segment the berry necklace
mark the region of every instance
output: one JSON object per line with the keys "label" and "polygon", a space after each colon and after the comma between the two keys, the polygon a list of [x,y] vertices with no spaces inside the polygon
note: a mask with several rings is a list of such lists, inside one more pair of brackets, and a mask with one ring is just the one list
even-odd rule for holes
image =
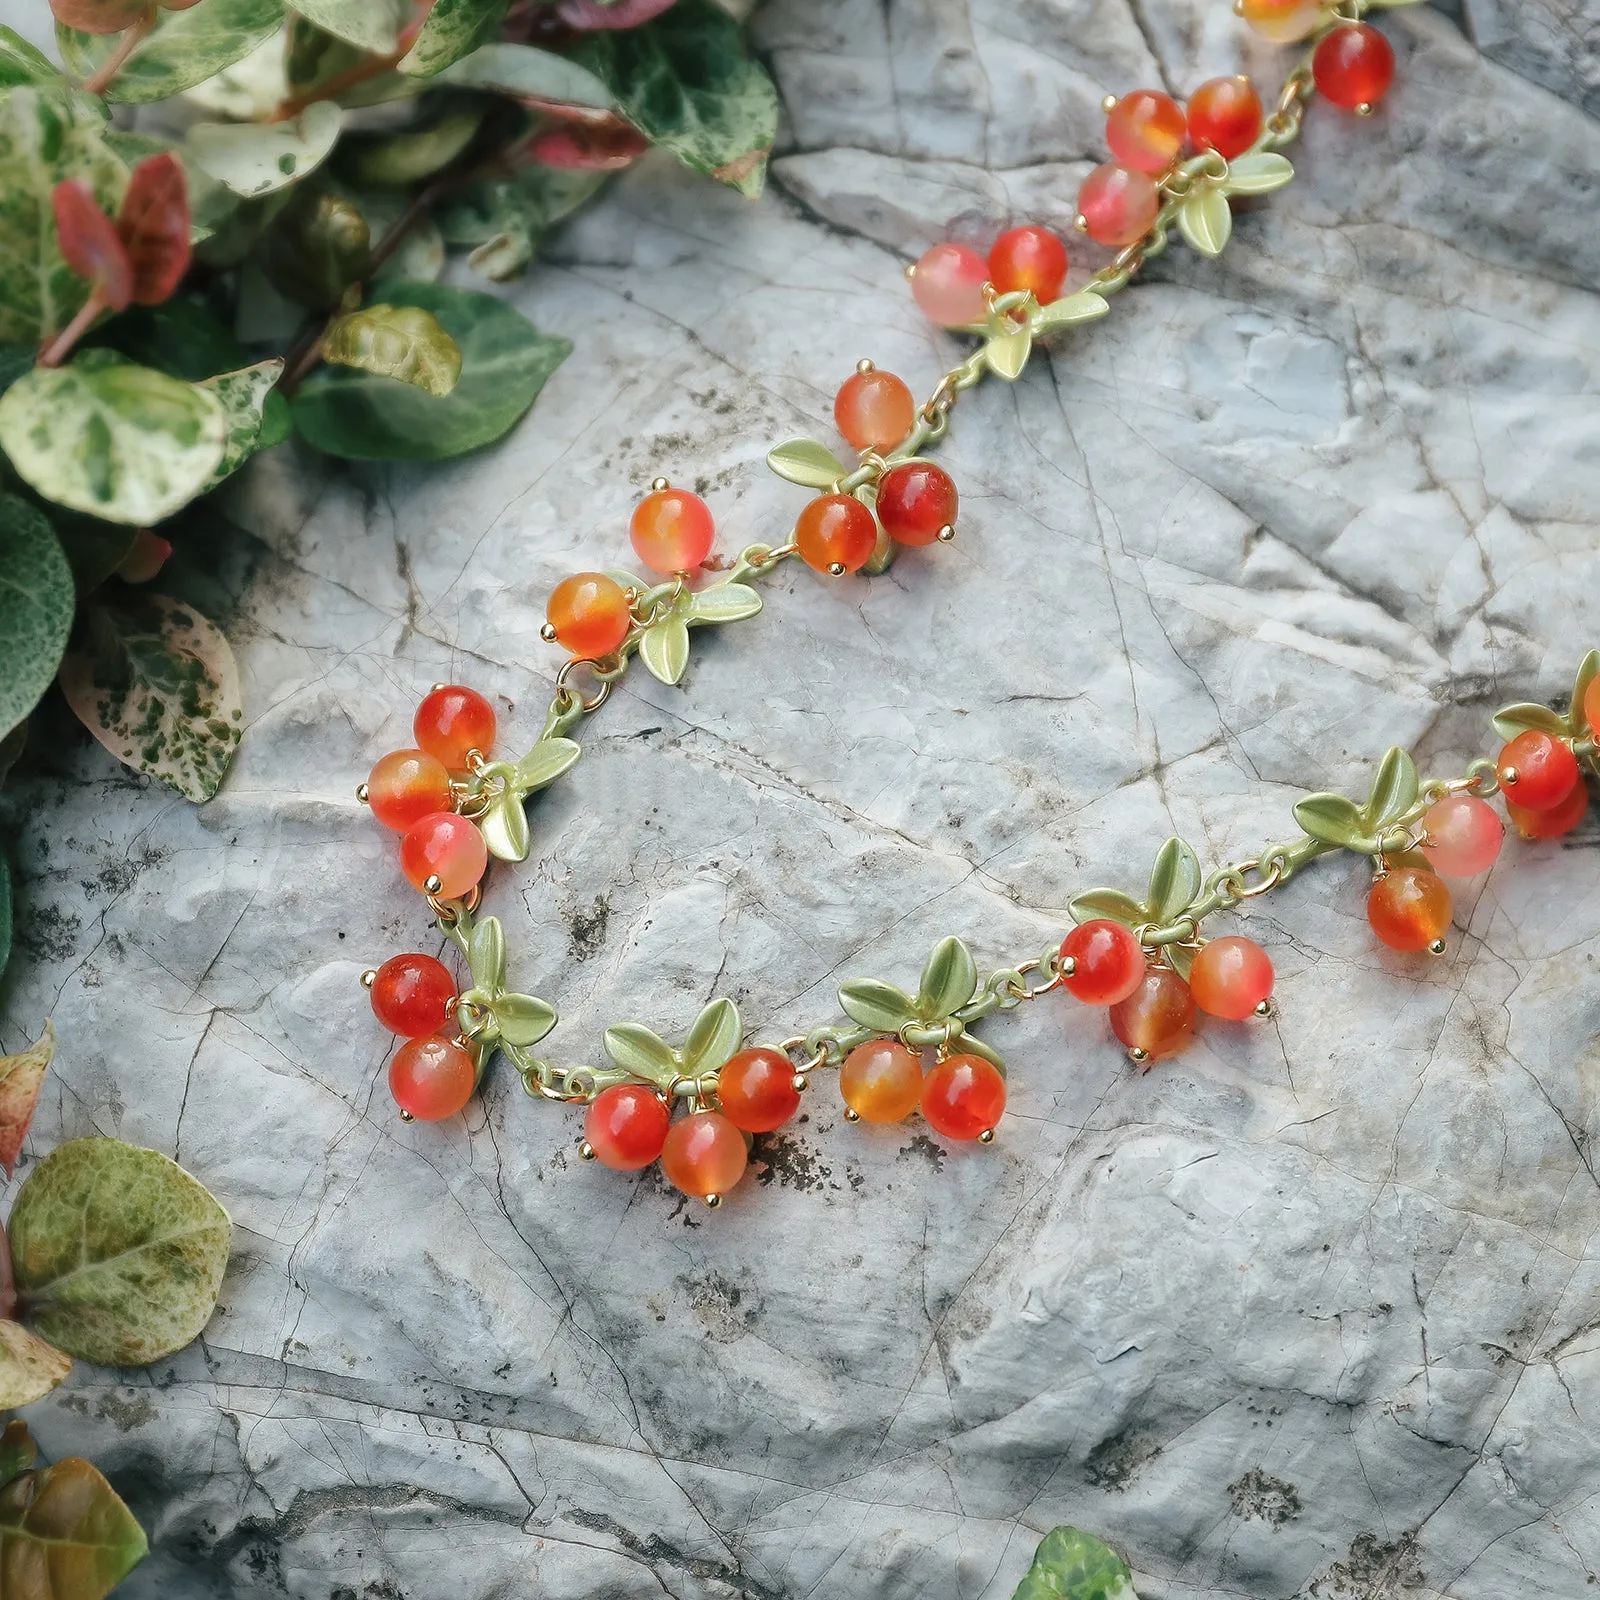
{"label": "berry necklace", "polygon": [[400,840],[401,866],[467,964],[466,987],[434,956],[403,954],[362,975],[379,1022],[403,1038],[388,1073],[403,1118],[438,1120],[464,1109],[496,1051],[515,1067],[530,1095],[586,1106],[582,1154],[623,1171],[659,1163],[675,1187],[715,1207],[746,1171],[750,1138],[788,1122],[815,1072],[837,1068],[847,1119],[893,1124],[917,1112],[945,1140],[992,1142],[1007,1100],[1003,1060],[973,1026],[1057,989],[1108,1012],[1111,1030],[1141,1066],[1181,1050],[1203,1014],[1235,1023],[1270,1013],[1274,969],[1261,946],[1238,935],[1203,937],[1206,920],[1283,885],[1316,857],[1343,849],[1372,861],[1368,917],[1377,939],[1396,951],[1442,952],[1453,905],[1446,881],[1488,871],[1504,842],[1496,792],[1523,839],[1550,840],[1573,830],[1589,806],[1583,765],[1600,772],[1600,650],[1584,657],[1564,713],[1540,704],[1510,705],[1493,718],[1504,747],[1451,778],[1423,778],[1402,748],[1383,754],[1364,802],[1329,793],[1304,796],[1293,809],[1299,837],[1206,873],[1190,844],[1172,837],[1159,848],[1142,898],[1112,887],[1086,890],[1068,903],[1075,927],[1041,954],[983,974],[960,938],[936,943],[913,992],[870,977],[841,984],[837,997],[847,1020],[751,1047],[733,1001],[714,998],[675,1046],[643,1024],[619,1022],[603,1034],[608,1066],[559,1066],[534,1052],[558,1019],[547,1001],[509,990],[503,927],[477,908],[489,856],[522,862],[531,848],[524,802],[580,759],[572,734],[636,660],[664,684],[679,684],[689,664],[691,628],[752,618],[763,606],[754,584],[796,557],[827,579],[884,571],[902,550],[953,539],[959,505],[955,482],[923,453],[944,439],[957,398],[989,373],[1014,381],[1037,339],[1105,314],[1114,295],[1177,233],[1200,254],[1218,255],[1232,234],[1232,198],[1268,194],[1294,177],[1285,156],[1313,94],[1362,115],[1389,89],[1395,62],[1386,38],[1360,19],[1367,10],[1410,0],[1236,0],[1235,10],[1266,39],[1307,46],[1269,113],[1246,77],[1217,78],[1196,88],[1186,106],[1148,89],[1105,101],[1111,161],[1091,171],[1079,191],[1077,229],[1118,253],[1077,292],[1066,295],[1067,251],[1046,229],[1019,226],[999,236],[986,259],[958,244],[935,245],[907,272],[917,304],[937,324],[982,340],[919,407],[904,381],[864,360],[836,393],[835,424],[858,456],[852,467],[815,439],[789,439],[767,453],[776,474],[814,493],[783,545],[749,544],[731,561],[713,557],[713,514],[699,497],[658,478],[630,520],[632,549],[657,582],[624,573],[579,572],[552,591],[542,636],[568,651],[540,735],[520,761],[494,760],[495,711],[474,689],[436,684],[415,715],[416,747],[383,756],[357,794]]}

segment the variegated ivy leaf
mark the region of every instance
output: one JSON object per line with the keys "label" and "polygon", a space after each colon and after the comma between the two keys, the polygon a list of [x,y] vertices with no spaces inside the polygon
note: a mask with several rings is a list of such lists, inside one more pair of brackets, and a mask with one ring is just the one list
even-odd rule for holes
{"label": "variegated ivy leaf", "polygon": [[820,442],[806,438],[796,438],[782,442],[769,451],[766,459],[770,469],[786,480],[808,488],[829,490],[851,470]]}
{"label": "variegated ivy leaf", "polygon": [[1130,895],[1114,888],[1097,888],[1080,893],[1072,898],[1068,906],[1069,913],[1078,924],[1100,919],[1110,919],[1132,929],[1152,920],[1145,907]]}
{"label": "variegated ivy leaf", "polygon": [[1200,894],[1203,882],[1203,874],[1196,854],[1186,841],[1174,836],[1164,842],[1153,865],[1146,905],[1151,920],[1159,924],[1171,923],[1181,916]]}
{"label": "variegated ivy leaf", "polygon": [[976,990],[978,978],[975,962],[967,948],[959,938],[947,937],[936,945],[924,967],[915,1004],[916,1015],[921,1021],[932,1023],[945,1020],[971,1000]]}
{"label": "variegated ivy leaf", "polygon": [[1294,175],[1293,165],[1280,153],[1263,151],[1239,156],[1230,163],[1228,173],[1219,186],[1228,194],[1251,195],[1267,194],[1281,188],[1291,181]]}
{"label": "variegated ivy leaf", "polygon": [[72,1365],[71,1357],[12,1320],[0,1320],[0,1408],[13,1409],[29,1404],[53,1390],[70,1372]]}
{"label": "variegated ivy leaf", "polygon": [[225,373],[201,381],[195,386],[213,393],[225,409],[227,430],[222,458],[205,489],[213,488],[236,470],[256,449],[261,437],[265,404],[283,371],[283,360],[273,358],[235,372]]}
{"label": "variegated ivy leaf", "polygon": [[334,318],[323,337],[320,350],[325,361],[356,368],[414,386],[437,398],[448,396],[455,388],[462,370],[462,350],[431,313],[417,306],[378,305],[368,306]]}
{"label": "variegated ivy leaf", "polygon": [[1109,311],[1109,304],[1101,295],[1086,289],[1036,308],[1030,319],[1030,325],[1035,336],[1042,336],[1058,328],[1096,319]]}
{"label": "variegated ivy leaf", "polygon": [[1068,1525],[1052,1530],[1038,1546],[1033,1563],[1014,1594],[1013,1600],[1138,1600],[1128,1565],[1100,1539]]}
{"label": "variegated ivy leaf", "polygon": [[1221,187],[1208,184],[1198,188],[1182,201],[1177,212],[1178,227],[1186,242],[1199,253],[1213,257],[1218,256],[1228,243],[1232,230],[1232,213],[1226,196]]}
{"label": "variegated ivy leaf", "polygon": [[861,1026],[879,1033],[893,1034],[918,1018],[913,998],[892,984],[877,979],[855,979],[840,985],[838,992],[839,1003],[846,1015]]}
{"label": "variegated ivy leaf", "polygon": [[185,165],[194,165],[236,195],[253,199],[281,189],[311,173],[330,156],[340,132],[342,113],[335,102],[324,100],[313,102],[294,118],[274,123],[196,123],[185,132],[182,149]]}
{"label": "variegated ivy leaf", "polygon": [[725,998],[717,998],[704,1009],[690,1030],[680,1053],[685,1073],[695,1075],[719,1070],[740,1048],[743,1036],[742,1022],[735,1003]]}
{"label": "variegated ivy leaf", "polygon": [[1594,734],[1586,709],[1586,699],[1593,681],[1600,676],[1600,650],[1590,650],[1579,665],[1569,700],[1568,711],[1565,717],[1540,703],[1520,703],[1502,708],[1492,719],[1496,730],[1507,741],[1526,730],[1547,732],[1556,737],[1583,740],[1593,738]]}

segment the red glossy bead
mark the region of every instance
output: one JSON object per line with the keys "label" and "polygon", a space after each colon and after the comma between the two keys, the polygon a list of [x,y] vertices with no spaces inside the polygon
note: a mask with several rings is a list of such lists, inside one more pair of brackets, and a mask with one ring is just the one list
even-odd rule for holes
{"label": "red glossy bead", "polygon": [[[1146,957],[1140,942],[1126,926],[1108,919],[1096,919],[1077,926],[1063,940],[1059,954],[1063,967],[1062,987],[1080,1001],[1094,1005],[1113,1005],[1127,998],[1139,987],[1147,971]],[[1069,976],[1064,969],[1068,960],[1074,965]]]}
{"label": "red glossy bead", "polygon": [[1263,107],[1256,89],[1246,76],[1231,76],[1212,79],[1200,85],[1189,98],[1187,111],[1190,136],[1196,147],[1214,149],[1227,160],[1246,151],[1259,137],[1263,126]]}
{"label": "red glossy bead", "polygon": [[1197,1007],[1189,987],[1177,972],[1167,967],[1148,968],[1137,989],[1110,1009],[1109,1020],[1115,1036],[1131,1051],[1141,1052],[1143,1060],[1156,1060],[1174,1053],[1186,1046],[1195,1026]]}
{"label": "red glossy bead", "polygon": [[953,1140],[972,1140],[995,1128],[1004,1110],[1006,1099],[1005,1079],[990,1061],[972,1054],[954,1054],[939,1063],[926,1075],[921,1092],[921,1109],[924,1119],[940,1134]]}
{"label": "red glossy bead", "polygon": [[984,321],[987,307],[982,288],[988,279],[988,267],[983,257],[967,247],[951,243],[932,246],[917,262],[911,272],[912,291],[919,308],[934,322],[944,327]]}
{"label": "red glossy bead", "polygon": [[1571,745],[1543,731],[1527,730],[1519,734],[1504,746],[1497,761],[1497,776],[1507,798],[1523,808],[1531,810],[1548,810],[1566,800],[1574,785],[1580,781],[1580,769]]}
{"label": "red glossy bead", "polygon": [[475,1087],[475,1068],[469,1052],[453,1041],[436,1036],[409,1040],[399,1048],[391,1062],[388,1075],[391,1093],[399,1108],[418,1120],[432,1121],[450,1117],[466,1107]]}
{"label": "red glossy bead", "polygon": [[1260,36],[1274,43],[1293,43],[1305,38],[1319,27],[1329,16],[1323,0],[1238,0],[1238,10],[1248,26]]}
{"label": "red glossy bead", "polygon": [[1129,168],[1149,173],[1161,172],[1170,165],[1182,150],[1187,131],[1187,122],[1183,108],[1169,96],[1161,92],[1141,89],[1122,96],[1107,114],[1106,143],[1116,161]]}
{"label": "red glossy bead", "polygon": [[486,756],[492,751],[496,732],[496,718],[492,706],[480,693],[462,686],[450,685],[433,690],[421,703],[414,719],[414,735],[419,747],[452,771],[464,770],[469,752],[476,750]]}
{"label": "red glossy bead", "polygon": [[716,533],[711,510],[699,496],[687,491],[670,487],[650,492],[635,509],[630,520],[630,541],[640,560],[655,573],[670,574],[697,569],[710,555]]}
{"label": "red glossy bead", "polygon": [[1498,815],[1485,801],[1469,795],[1459,794],[1444,797],[1435,803],[1423,814],[1421,848],[1431,869],[1445,876],[1472,877],[1489,870],[1498,856],[1503,842],[1504,830]]}
{"label": "red glossy bead", "polygon": [[897,375],[875,369],[853,373],[837,390],[834,408],[835,421],[841,435],[858,451],[871,450],[886,454],[902,442],[911,431],[915,421],[915,401],[909,388]]}
{"label": "red glossy bead", "polygon": [[1592,733],[1596,739],[1600,739],[1600,674],[1596,674],[1586,688],[1583,699],[1583,712]]}
{"label": "red glossy bead", "polygon": [[1085,179],[1078,196],[1078,213],[1090,238],[1102,245],[1120,248],[1136,242],[1149,230],[1160,208],[1160,197],[1156,184],[1148,174],[1110,163],[1095,168]]}
{"label": "red glossy bead", "polygon": [[676,1187],[687,1194],[701,1198],[726,1195],[739,1181],[747,1166],[747,1151],[743,1134],[726,1116],[715,1112],[696,1112],[677,1121],[669,1129],[660,1158],[664,1176]]}
{"label": "red glossy bead", "polygon": [[578,659],[595,659],[609,655],[624,641],[633,620],[625,589],[604,573],[586,572],[570,576],[555,587],[547,604],[547,621],[558,642]]}
{"label": "red glossy bead", "polygon": [[1588,786],[1580,781],[1565,800],[1548,810],[1532,810],[1507,801],[1505,806],[1513,824],[1525,840],[1546,840],[1565,836],[1576,828],[1587,812],[1589,804]]}
{"label": "red glossy bead", "polygon": [[988,255],[989,279],[1000,294],[1030,290],[1040,304],[1047,304],[1059,297],[1067,274],[1068,258],[1065,246],[1053,232],[1038,226],[1021,226],[1004,231],[996,240]]}
{"label": "red glossy bead", "polygon": [[454,978],[444,963],[424,953],[395,955],[379,967],[370,990],[371,1006],[381,1025],[406,1038],[419,1038],[435,1034],[450,1021],[449,1007],[457,992]]}
{"label": "red glossy bead", "polygon": [[840,1091],[847,1105],[863,1121],[880,1124],[898,1123],[919,1105],[924,1076],[919,1055],[895,1040],[868,1040],[849,1052],[840,1069]]}
{"label": "red glossy bead", "polygon": [[367,780],[368,802],[374,816],[384,827],[402,833],[423,816],[450,808],[452,803],[449,772],[441,761],[422,750],[400,750],[382,757],[374,766]]}
{"label": "red glossy bead", "polygon": [[808,503],[797,520],[794,538],[802,559],[815,570],[839,575],[859,570],[873,554],[877,540],[877,524],[871,511],[851,495],[830,494],[817,497]]}
{"label": "red glossy bead", "polygon": [[891,467],[880,479],[877,512],[884,530],[898,543],[910,546],[924,546],[935,541],[944,527],[954,527],[958,508],[958,494],[953,479],[940,467],[930,462],[914,460]]}
{"label": "red glossy bead", "polygon": [[[432,892],[446,899],[462,898],[479,882],[487,866],[487,846],[476,824],[452,812],[438,812],[418,820],[401,838],[400,849],[402,870],[413,886],[425,893]],[[437,878],[442,886],[431,892],[427,887],[429,878]]]}
{"label": "red glossy bead", "polygon": [[753,1133],[770,1132],[788,1122],[800,1108],[800,1092],[795,1086],[795,1068],[786,1055],[772,1049],[752,1048],[737,1053],[723,1066],[718,1076],[717,1095],[723,1114],[741,1130]]}
{"label": "red glossy bead", "polygon": [[1353,23],[1334,29],[1319,42],[1313,54],[1312,69],[1316,89],[1335,105],[1352,110],[1370,108],[1380,100],[1392,83],[1396,66],[1393,50],[1383,33],[1365,23]]}
{"label": "red glossy bead", "polygon": [[1255,941],[1235,935],[1208,941],[1196,955],[1189,977],[1190,992],[1200,1009],[1219,1018],[1238,1021],[1252,1016],[1271,997],[1274,980],[1273,966],[1265,951]]}
{"label": "red glossy bead", "polygon": [[1426,949],[1441,939],[1450,922],[1453,900],[1444,882],[1432,872],[1404,866],[1375,881],[1368,900],[1368,919],[1379,940],[1390,948],[1410,952]]}
{"label": "red glossy bead", "polygon": [[598,1162],[615,1170],[636,1172],[661,1156],[671,1121],[667,1105],[651,1090],[641,1085],[621,1084],[602,1090],[585,1112],[584,1137]]}

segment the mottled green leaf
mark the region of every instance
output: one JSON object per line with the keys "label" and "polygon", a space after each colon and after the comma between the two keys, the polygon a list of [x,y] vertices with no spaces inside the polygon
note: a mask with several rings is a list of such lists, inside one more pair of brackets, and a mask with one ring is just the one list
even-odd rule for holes
{"label": "mottled green leaf", "polygon": [[[47,1019],[40,1039],[21,1053],[0,1057],[0,1165],[9,1181],[36,1108],[44,1077],[53,1058],[56,1040],[52,1022]],[[0,1409],[9,1403],[0,1400]]]}
{"label": "mottled green leaf", "polygon": [[856,979],[840,985],[838,995],[840,1006],[853,1021],[876,1032],[893,1033],[916,1019],[916,1007],[911,997],[895,986],[877,979]]}
{"label": "mottled green leaf", "polygon": [[443,238],[450,243],[474,247],[468,263],[476,270],[497,281],[517,276],[531,261],[544,234],[595,194],[608,178],[605,172],[531,165],[505,176],[479,178],[445,200],[436,213]]}
{"label": "mottled green leaf", "polygon": [[548,1034],[558,1021],[557,1010],[538,997],[514,993],[505,993],[496,997],[489,1006],[503,1041],[521,1047],[531,1047]]}
{"label": "mottled green leaf", "polygon": [[1302,830],[1310,837],[1351,849],[1369,839],[1369,831],[1364,824],[1359,807],[1346,797],[1333,793],[1315,793],[1304,797],[1294,805],[1294,815]]}
{"label": "mottled green leaf", "polygon": [[183,93],[182,103],[201,115],[238,122],[263,122],[276,113],[291,92],[286,73],[286,24],[267,36],[246,55]]}
{"label": "mottled green leaf", "polygon": [[221,401],[211,392],[98,350],[83,351],[69,367],[33,369],[0,397],[0,444],[21,477],[47,499],[107,520],[145,526],[171,515],[210,484],[227,443],[228,419]]}
{"label": "mottled green leaf", "polygon": [[48,519],[39,511],[15,495],[0,493],[0,735],[7,734],[26,717],[50,685],[67,643],[77,602],[71,569]]}
{"label": "mottled green leaf", "polygon": [[[141,104],[166,99],[200,83],[249,54],[281,25],[284,15],[283,0],[206,0],[185,10],[162,10],[155,29],[135,47],[106,90],[108,101]],[[92,35],[57,24],[57,43],[68,70],[81,80],[90,77],[118,46],[118,36]]]}
{"label": "mottled green leaf", "polygon": [[655,623],[642,634],[639,641],[639,657],[653,676],[665,684],[674,685],[681,681],[689,663],[689,641],[687,624],[682,616],[674,612]]}
{"label": "mottled green leaf", "polygon": [[571,105],[597,110],[610,110],[616,102],[606,83],[572,58],[520,43],[488,43],[447,69],[439,80],[455,86],[489,90],[516,98]]}
{"label": "mottled green leaf", "polygon": [[[0,1408],[13,1409],[32,1403],[55,1388],[71,1371],[71,1358],[15,1321],[0,1319]],[[5,1535],[0,1526],[0,1542]]]}
{"label": "mottled green leaf", "polygon": [[6,1600],[102,1600],[146,1556],[147,1538],[129,1510],[97,1469],[81,1458],[69,1457],[46,1469],[24,1472],[0,1489],[0,1573],[7,1575]]}
{"label": "mottled green leaf", "polygon": [[214,1308],[228,1256],[231,1228],[227,1213],[200,1183],[164,1155],[113,1139],[85,1138],[62,1144],[30,1171],[24,1180],[9,1222],[17,1287],[33,1324],[44,1337],[78,1359],[111,1366],[144,1366],[184,1347],[202,1331]]}
{"label": "mottled green leaf", "polygon": [[1041,336],[1058,328],[1096,319],[1108,313],[1110,304],[1100,295],[1087,289],[1055,300],[1033,311],[1030,322],[1036,336]]}
{"label": "mottled green leaf", "polygon": [[960,938],[946,937],[935,946],[923,969],[915,1004],[916,1015],[926,1023],[942,1021],[971,1000],[977,986],[977,968],[970,953]]}
{"label": "mottled green leaf", "polygon": [[1186,242],[1199,253],[1213,257],[1219,255],[1229,241],[1232,229],[1232,214],[1226,195],[1219,189],[1208,184],[1196,190],[1180,203],[1177,213],[1178,227]]}
{"label": "mottled green leaf", "polygon": [[237,671],[231,650],[219,629],[192,608],[166,596],[139,591],[116,604],[94,603],[85,610],[84,645],[69,652],[62,665],[59,682],[72,709],[104,748],[133,769],[154,776],[190,799],[201,803],[214,796],[233,758],[241,735],[242,709]]}
{"label": "mottled green leaf", "polygon": [[437,398],[449,395],[459,379],[462,363],[461,350],[430,313],[416,306],[369,305],[333,319],[323,337],[321,348],[323,360],[412,385]]}
{"label": "mottled green leaf", "polygon": [[638,28],[590,33],[573,53],[605,83],[628,120],[653,143],[665,147],[691,168],[728,184],[750,198],[759,195],[764,184],[767,156],[777,131],[778,95],[764,69],[746,53],[739,25],[713,0],[678,0],[670,9]]}
{"label": "mottled green leaf", "polygon": [[1390,747],[1380,762],[1367,803],[1362,809],[1362,818],[1369,832],[1378,834],[1413,807],[1418,797],[1420,785],[1417,770],[1411,756],[1401,747]]}
{"label": "mottled green leaf", "polygon": [[105,143],[103,120],[79,100],[31,87],[19,87],[0,94],[0,340],[35,342],[64,328],[88,297],[89,284],[68,266],[60,251],[51,197],[56,183],[73,178],[87,182],[101,210],[114,217],[128,182],[128,167]]}
{"label": "mottled green leaf", "polygon": [[1172,837],[1164,842],[1153,865],[1146,905],[1153,920],[1159,924],[1171,922],[1181,915],[1200,893],[1203,877],[1198,859],[1193,849],[1181,838]]}
{"label": "mottled green leaf", "polygon": [[1059,1527],[1051,1531],[1038,1546],[1032,1566],[1013,1595],[1013,1600],[1137,1600],[1129,1566],[1099,1538],[1071,1527]]}
{"label": "mottled green leaf", "polygon": [[414,14],[411,0],[294,0],[293,10],[330,34],[374,55],[392,55],[396,47],[398,33]]}
{"label": "mottled green leaf", "polygon": [[9,27],[0,26],[0,90],[29,85],[60,87],[66,83],[63,74],[49,59]]}
{"label": "mottled green leaf", "polygon": [[1524,731],[1541,731],[1560,737],[1568,733],[1567,720],[1547,706],[1539,703],[1517,703],[1502,708],[1494,714],[1493,725],[1499,736],[1508,741]]}
{"label": "mottled green leaf", "polygon": [[475,987],[491,997],[496,997],[504,990],[506,973],[506,945],[502,926],[498,918],[484,915],[473,924],[468,942],[468,960]]}
{"label": "mottled green leaf", "polygon": [[330,454],[351,459],[437,460],[460,455],[501,437],[530,406],[548,377],[570,352],[571,342],[541,334],[513,307],[488,295],[437,284],[386,284],[385,294],[392,303],[416,305],[432,313],[462,351],[462,373],[454,391],[445,399],[350,368],[322,367],[312,374],[291,401],[297,429],[308,442]]}
{"label": "mottled green leaf", "polygon": [[781,443],[769,451],[766,458],[769,468],[788,481],[810,488],[829,490],[851,470],[820,442],[806,438],[794,438]]}
{"label": "mottled green leaf", "polygon": [[433,76],[492,38],[508,9],[508,0],[436,0],[412,47],[398,64],[400,72],[421,77]]}
{"label": "mottled green leaf", "polygon": [[763,609],[760,594],[748,585],[725,581],[686,596],[685,616],[690,625],[727,623],[752,617]]}
{"label": "mottled green leaf", "polygon": [[476,107],[442,113],[424,124],[394,134],[363,136],[346,140],[337,162],[338,170],[356,184],[396,186],[418,182],[445,167],[466,149],[483,121],[484,111]]}
{"label": "mottled green leaf", "polygon": [[331,153],[338,138],[343,113],[330,101],[317,101],[290,120],[267,124],[197,123],[185,132],[182,150],[186,165],[196,165],[233,193],[251,199],[288,186],[314,171]]}
{"label": "mottled green leaf", "polygon": [[198,386],[214,394],[223,406],[227,421],[227,432],[222,459],[206,488],[213,487],[235,471],[261,444],[267,402],[283,370],[283,360],[274,358],[234,372],[225,373],[203,380]]}
{"label": "mottled green leaf", "polygon": [[1076,895],[1069,902],[1068,909],[1075,922],[1079,924],[1099,919],[1113,920],[1133,929],[1151,920],[1151,916],[1144,906],[1130,895],[1112,888],[1095,888]]}
{"label": "mottled green leaf", "polygon": [[740,1048],[743,1036],[742,1021],[734,1002],[726,998],[717,998],[704,1008],[690,1030],[681,1051],[684,1071],[690,1074],[700,1074],[720,1069]]}
{"label": "mottled green leaf", "polygon": [[641,1078],[664,1086],[681,1073],[679,1063],[669,1045],[650,1029],[638,1024],[624,1023],[607,1028],[602,1039],[606,1053],[620,1068]]}
{"label": "mottled green leaf", "polygon": [[1294,173],[1293,165],[1283,156],[1275,152],[1258,152],[1237,157],[1230,163],[1225,185],[1226,191],[1231,194],[1256,195],[1270,193],[1282,187],[1292,180]]}

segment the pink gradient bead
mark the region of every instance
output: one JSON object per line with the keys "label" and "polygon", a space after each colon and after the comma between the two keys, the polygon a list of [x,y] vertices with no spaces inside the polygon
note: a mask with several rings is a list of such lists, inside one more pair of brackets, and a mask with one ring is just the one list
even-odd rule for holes
{"label": "pink gradient bead", "polygon": [[1182,150],[1187,134],[1187,122],[1184,110],[1169,96],[1153,90],[1135,90],[1117,100],[1107,117],[1106,140],[1113,157],[1122,165],[1148,173],[1159,173],[1172,163]]}
{"label": "pink gradient bead", "polygon": [[1422,819],[1423,836],[1421,846],[1431,868],[1439,874],[1450,877],[1471,877],[1487,871],[1497,858],[1503,842],[1504,830],[1498,815],[1485,801],[1471,796],[1457,794],[1439,800],[1426,811]]}
{"label": "pink gradient bead", "polygon": [[1239,936],[1227,936],[1207,942],[1196,955],[1190,974],[1190,987],[1195,1003],[1208,1014],[1228,1020],[1240,1021],[1252,1016],[1271,996],[1274,980],[1272,964],[1265,951],[1255,941]]}
{"label": "pink gradient bead", "polygon": [[943,326],[954,326],[984,320],[986,305],[982,291],[989,276],[988,266],[983,257],[967,247],[951,243],[942,243],[929,249],[916,264],[911,277],[912,293],[919,307],[931,320]]}
{"label": "pink gradient bead", "polygon": [[696,569],[709,557],[714,540],[714,523],[711,512],[700,497],[688,491],[669,487],[651,492],[635,508],[630,523],[630,540],[639,559],[653,571],[664,575]]}
{"label": "pink gradient bead", "polygon": [[1099,244],[1119,248],[1135,243],[1148,231],[1160,208],[1160,195],[1154,180],[1147,174],[1109,162],[1094,169],[1085,179],[1078,196],[1078,212],[1088,236]]}
{"label": "pink gradient bead", "polygon": [[481,832],[473,822],[452,812],[440,812],[425,816],[411,826],[400,840],[401,870],[414,887],[426,894],[428,879],[436,877],[442,885],[437,892],[442,898],[453,899],[467,895],[483,876],[487,863],[487,848]]}

